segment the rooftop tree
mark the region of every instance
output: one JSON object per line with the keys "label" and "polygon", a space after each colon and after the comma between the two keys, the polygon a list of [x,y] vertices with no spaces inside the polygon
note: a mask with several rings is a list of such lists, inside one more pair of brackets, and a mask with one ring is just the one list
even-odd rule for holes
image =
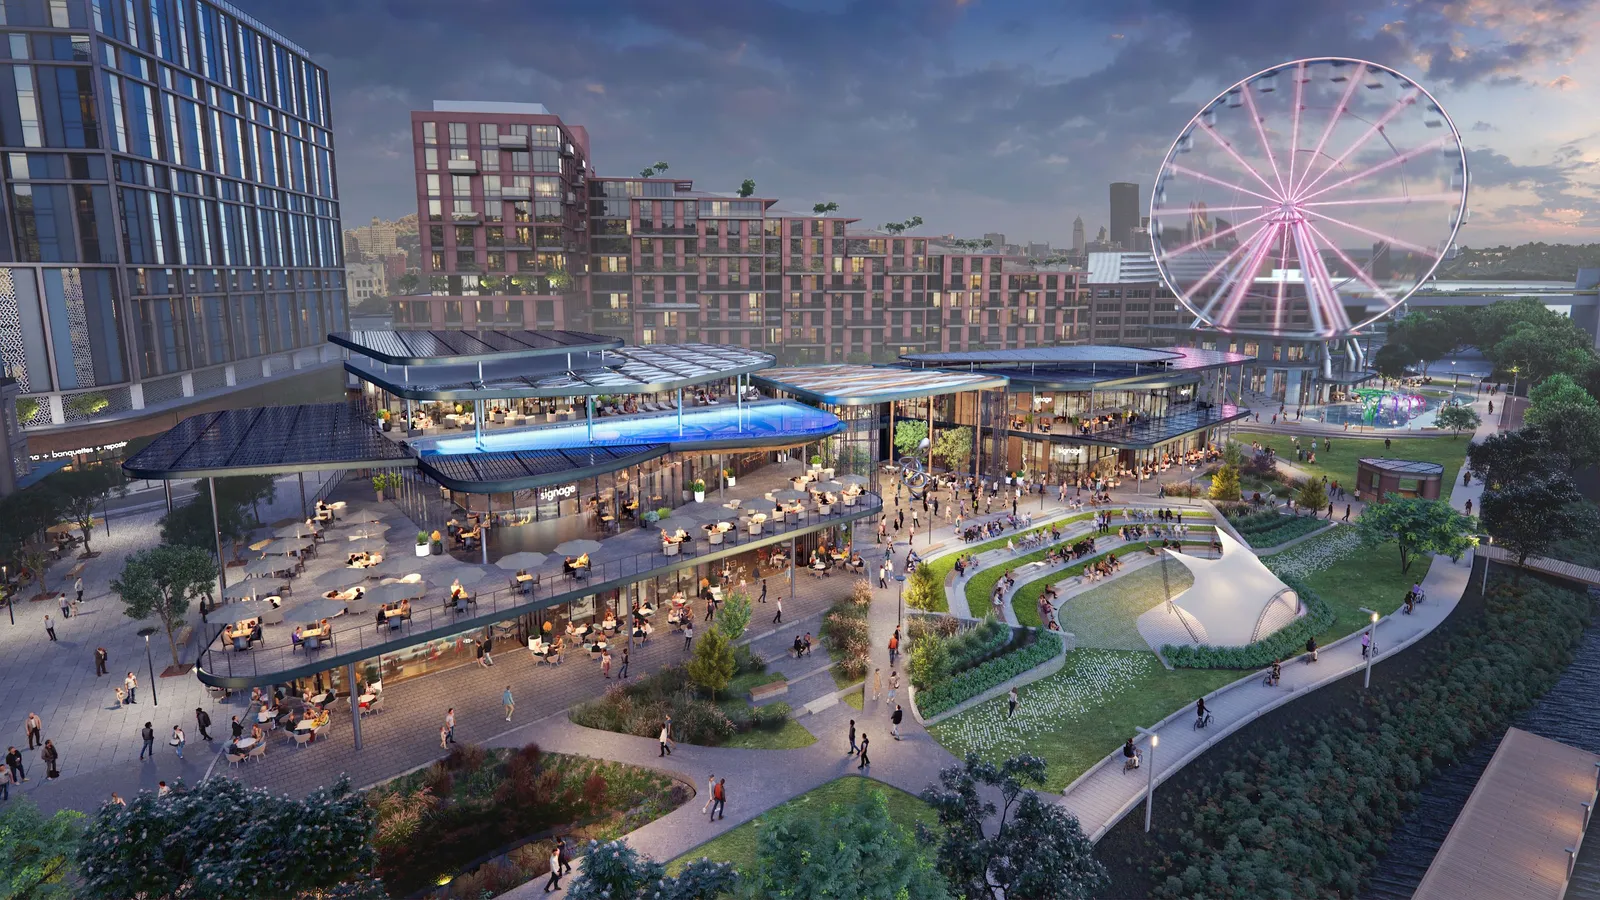
{"label": "rooftop tree", "polygon": [[110,586],[123,598],[126,616],[135,619],[157,618],[168,635],[174,667],[181,665],[174,632],[181,627],[192,600],[211,591],[218,576],[218,570],[209,553],[195,547],[162,545],[129,556],[120,575]]}
{"label": "rooftop tree", "polygon": [[1421,554],[1441,554],[1457,559],[1473,545],[1471,536],[1476,524],[1473,519],[1458,512],[1447,502],[1435,499],[1407,498],[1390,492],[1382,503],[1369,503],[1358,518],[1357,527],[1364,541],[1371,547],[1394,540],[1399,548],[1402,572],[1408,572],[1411,564]]}
{"label": "rooftop tree", "polygon": [[813,214],[820,216],[828,213],[835,212],[839,209],[839,203],[830,201],[813,204]]}
{"label": "rooftop tree", "polygon": [[752,196],[755,191],[756,184],[753,179],[745,178],[738,191],[738,196],[745,198]]}
{"label": "rooftop tree", "polygon": [[43,486],[56,494],[59,499],[62,514],[79,527],[84,544],[84,559],[92,555],[90,548],[95,512],[121,483],[119,472],[108,465],[100,464],[56,473],[48,477]]}
{"label": "rooftop tree", "polygon": [[1519,566],[1524,565],[1530,557],[1545,556],[1558,541],[1591,533],[1597,524],[1593,508],[1581,501],[1582,497],[1572,479],[1563,472],[1548,472],[1514,479],[1484,492],[1480,506],[1483,527],[1491,536],[1495,544],[1515,556]]}

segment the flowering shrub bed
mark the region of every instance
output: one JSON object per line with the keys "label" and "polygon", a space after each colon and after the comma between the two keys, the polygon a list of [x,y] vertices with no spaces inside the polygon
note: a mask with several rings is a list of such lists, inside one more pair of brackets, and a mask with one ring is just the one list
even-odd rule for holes
{"label": "flowering shrub bed", "polygon": [[[840,677],[850,683],[866,677],[869,664],[870,640],[868,621],[868,604],[860,602],[854,594],[851,598],[837,602],[825,613],[820,630],[821,636],[835,664],[834,668]],[[870,588],[865,594],[870,603]]]}
{"label": "flowering shrub bed", "polygon": [[980,705],[935,726],[938,739],[959,757],[973,751],[990,760],[1028,752],[1032,738],[1057,732],[1069,722],[1127,690],[1137,678],[1150,672],[1156,663],[1153,654],[1079,649],[1072,654],[1072,668],[1033,683],[1026,690],[1026,697],[1014,717],[1007,717],[1007,704],[1000,700]]}
{"label": "flowering shrub bed", "polygon": [[1180,645],[1165,645],[1161,653],[1172,666],[1188,668],[1249,669],[1261,668],[1301,652],[1309,638],[1327,629],[1334,622],[1335,614],[1326,602],[1295,578],[1280,576],[1298,595],[1307,612],[1278,631],[1258,641],[1239,647],[1224,647]]}
{"label": "flowering shrub bed", "polygon": [[1263,563],[1272,571],[1286,581],[1290,578],[1304,579],[1333,565],[1361,548],[1363,539],[1355,528],[1339,528],[1317,538],[1309,540],[1281,553],[1261,558]]}
{"label": "flowering shrub bed", "polygon": [[1049,631],[1034,631],[1035,641],[1031,644],[991,660],[933,685],[925,691],[918,691],[916,701],[921,715],[926,718],[945,711],[1045,662],[1061,651],[1061,638],[1057,633]]}
{"label": "flowering shrub bed", "polygon": [[1232,749],[1240,761],[1221,781],[1185,793],[1182,803],[1188,815],[1177,838],[1178,850],[1163,854],[1152,867],[1158,897],[1356,896],[1407,808],[1417,803],[1417,791],[1440,765],[1447,765],[1484,738],[1502,732],[1512,717],[1553,685],[1571,660],[1590,615],[1590,600],[1582,594],[1531,581],[1494,584],[1483,616],[1464,620],[1444,639],[1426,648],[1422,675],[1403,679],[1379,679],[1350,706],[1319,720],[1302,721],[1271,742]]}
{"label": "flowering shrub bed", "polygon": [[[773,729],[782,727],[787,720],[787,706],[774,706],[751,708],[741,703],[719,704],[691,684],[685,666],[670,666],[657,673],[616,683],[601,698],[575,706],[569,714],[571,721],[582,726],[644,737],[656,737],[667,715],[672,716],[674,737],[683,742],[711,746],[721,745],[735,734],[758,728]],[[733,648],[737,677],[766,671],[766,662],[744,645]]]}
{"label": "flowering shrub bed", "polygon": [[1331,522],[1310,516],[1283,515],[1272,509],[1253,509],[1247,505],[1229,505],[1222,508],[1225,517],[1253,548],[1270,548],[1329,526]]}

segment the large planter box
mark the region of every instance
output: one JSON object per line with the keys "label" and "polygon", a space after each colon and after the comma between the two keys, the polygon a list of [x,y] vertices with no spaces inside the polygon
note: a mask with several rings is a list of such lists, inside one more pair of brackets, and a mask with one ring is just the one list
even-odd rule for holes
{"label": "large planter box", "polygon": [[415,550],[415,555],[418,557],[426,557],[430,555],[429,545],[425,543],[416,545]]}

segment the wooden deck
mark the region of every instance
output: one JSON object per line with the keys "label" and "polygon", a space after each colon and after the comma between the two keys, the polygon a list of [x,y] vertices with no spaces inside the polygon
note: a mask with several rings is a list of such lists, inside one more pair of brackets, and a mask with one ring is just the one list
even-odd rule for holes
{"label": "wooden deck", "polygon": [[1513,728],[1500,745],[1417,889],[1412,900],[1558,900],[1564,895],[1589,814],[1584,805],[1592,805],[1600,794],[1600,756]]}
{"label": "wooden deck", "polygon": [[[1576,565],[1568,562],[1540,557],[1531,557],[1523,568],[1581,583],[1588,586],[1600,586],[1600,570]],[[1503,549],[1492,546],[1479,546],[1476,552],[1497,562],[1513,566],[1517,565],[1515,557]]]}

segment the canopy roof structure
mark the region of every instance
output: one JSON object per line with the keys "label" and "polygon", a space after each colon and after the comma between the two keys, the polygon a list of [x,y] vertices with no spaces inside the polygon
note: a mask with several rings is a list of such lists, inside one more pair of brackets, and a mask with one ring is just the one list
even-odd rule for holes
{"label": "canopy roof structure", "polygon": [[324,470],[402,467],[414,465],[414,460],[400,445],[383,437],[366,414],[343,402],[247,408],[211,412],[188,417],[127,460],[122,467],[132,477],[158,480],[262,474],[280,474]]}
{"label": "canopy roof structure", "polygon": [[1117,386],[1153,389],[1195,382],[1199,372],[1248,363],[1253,357],[1239,353],[1179,347],[1154,349],[1099,345],[1077,345],[1052,347],[903,354],[901,360],[908,365],[1002,376],[1008,380],[1009,390],[1015,393],[1046,389],[1075,390]]}
{"label": "canopy roof structure", "polygon": [[346,371],[400,398],[424,401],[470,401],[480,399],[561,398],[609,394],[649,394],[666,392],[767,369],[776,363],[768,353],[725,345],[692,343],[607,349],[599,353],[570,358],[562,366],[554,360],[496,359],[472,365],[435,366],[401,371],[356,360],[345,363]]}
{"label": "canopy roof structure", "polygon": [[445,488],[476,494],[510,492],[572,482],[612,472],[665,455],[672,448],[665,444],[617,444],[588,446],[560,449],[537,449],[454,454],[428,454],[419,459],[417,467]]}
{"label": "canopy roof structure", "polygon": [[1444,469],[1442,464],[1430,462],[1392,458],[1359,458],[1359,464],[1380,471],[1395,474],[1415,476],[1442,476]]}
{"label": "canopy roof structure", "polygon": [[[1297,616],[1301,607],[1297,594],[1264,565],[1257,556],[1220,527],[1216,533],[1224,549],[1219,559],[1207,559],[1165,551],[1191,571],[1194,585],[1171,599],[1171,603],[1185,619],[1195,643],[1213,646],[1242,646],[1261,639],[1286,625]],[[1162,607],[1158,607],[1145,615],[1163,613]]]}
{"label": "canopy roof structure", "polygon": [[328,334],[329,342],[381,363],[404,366],[467,364],[495,360],[535,357],[614,349],[622,346],[622,340],[601,335],[563,330],[538,331],[518,330],[364,330]]}
{"label": "canopy roof structure", "polygon": [[1003,388],[1007,383],[1005,376],[984,372],[949,371],[938,369],[918,369],[896,366],[876,366],[840,364],[770,369],[753,377],[757,384],[810,401],[841,406],[857,406],[977,390]]}

